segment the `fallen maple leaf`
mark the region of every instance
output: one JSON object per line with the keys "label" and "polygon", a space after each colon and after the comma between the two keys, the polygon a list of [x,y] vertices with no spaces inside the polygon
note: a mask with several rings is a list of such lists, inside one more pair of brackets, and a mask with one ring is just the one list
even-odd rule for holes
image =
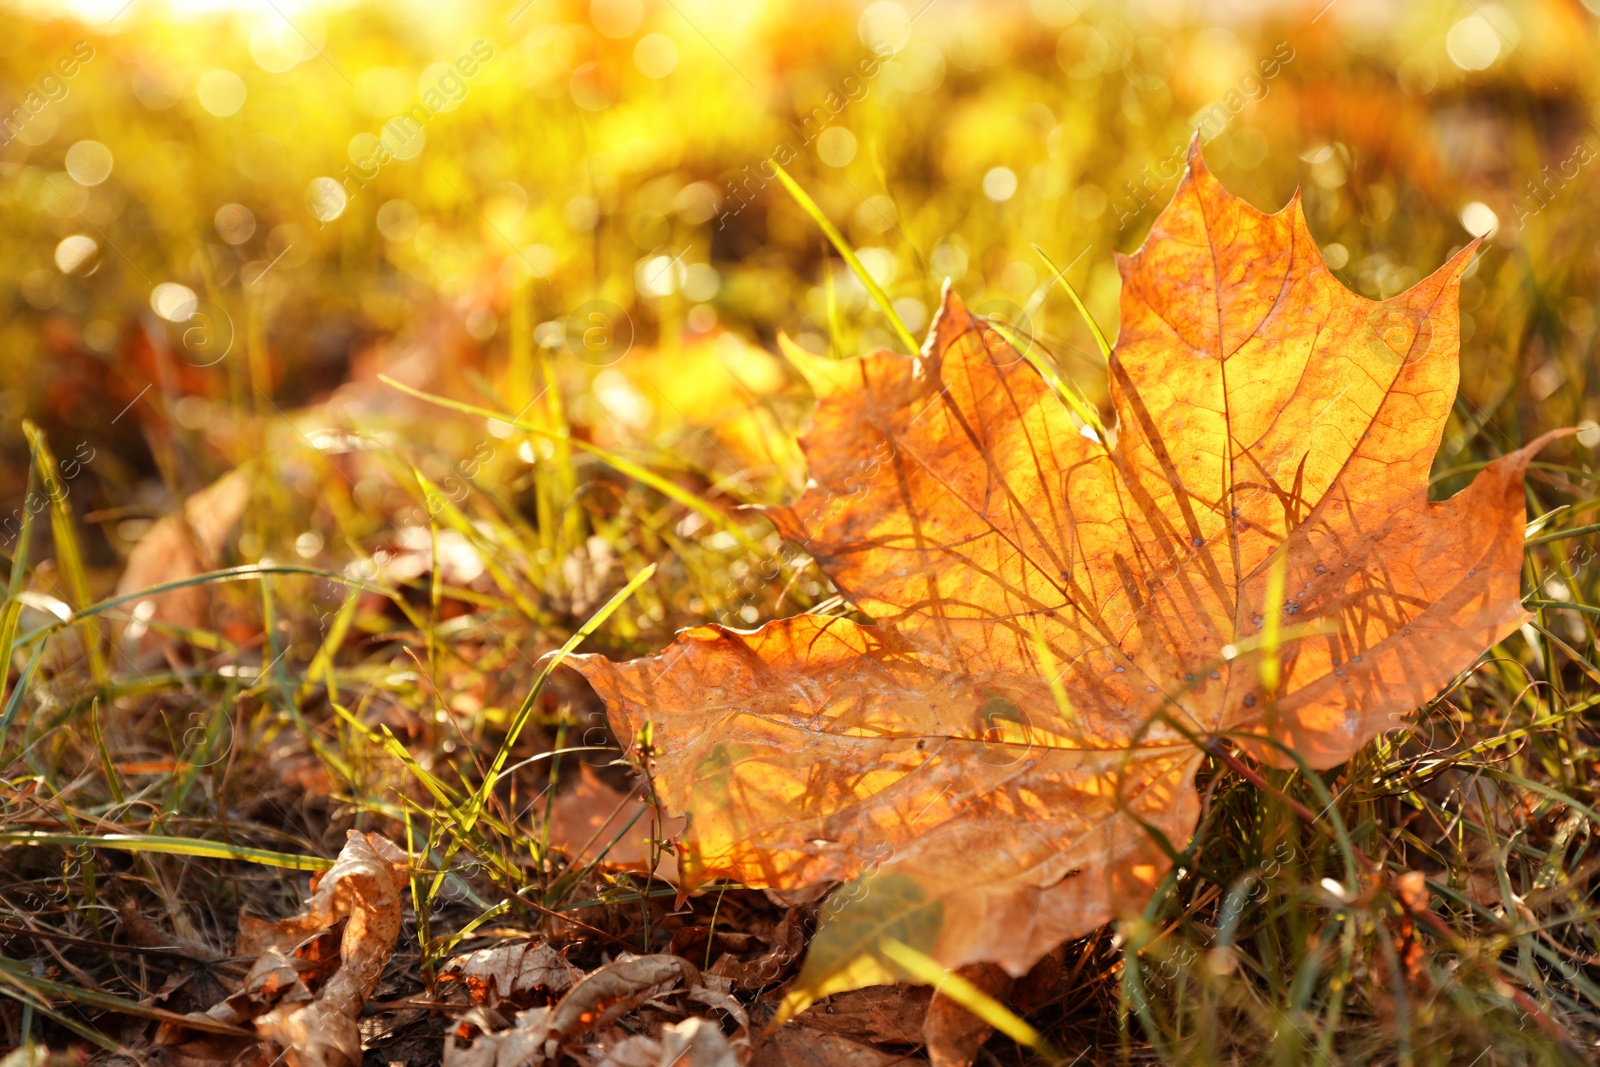
{"label": "fallen maple leaf", "polygon": [[802,442],[813,476],[806,494],[771,516],[875,625],[803,614],[746,633],[710,625],[685,631],[663,654],[618,664],[591,656],[572,659],[605,699],[621,737],[654,724],[649,766],[665,808],[691,817],[679,848],[686,887],[724,878],[776,889],[858,878],[830,899],[782,1019],[829,992],[908,976],[885,956],[912,950],[947,968],[992,961],[1018,976],[1058,943],[1143,907],[1196,826],[1196,736],[1231,732],[1266,760],[1332,767],[1426,700],[1526,618],[1519,596],[1524,520],[1522,476],[1534,445],[1490,464],[1465,491],[1440,504],[1427,501],[1428,472],[1457,388],[1458,287],[1476,243],[1405,294],[1377,303],[1348,291],[1325,267],[1298,202],[1268,216],[1230,195],[1205,168],[1195,144],[1186,176],[1140,252],[1122,258],[1121,333],[1109,365],[1115,437],[1081,425],[1036,369],[950,293],[918,359],[886,353],[836,363],[795,354],[819,396],[812,428]]}

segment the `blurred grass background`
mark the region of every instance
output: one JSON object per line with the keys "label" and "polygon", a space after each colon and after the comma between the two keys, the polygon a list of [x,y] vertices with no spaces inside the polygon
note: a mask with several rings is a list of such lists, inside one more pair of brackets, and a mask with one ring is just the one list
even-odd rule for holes
{"label": "blurred grass background", "polygon": [[[647,562],[659,568],[589,646],[626,655],[658,650],[676,628],[715,618],[744,626],[799,610],[845,611],[829,586],[741,504],[784,500],[806,477],[793,437],[810,402],[775,338],[840,355],[903,344],[814,224],[771,177],[774,156],[819,203],[919,338],[947,279],[979,311],[1007,320],[1096,401],[1106,398],[1095,340],[1032,246],[1043,248],[1114,337],[1119,289],[1113,253],[1133,250],[1168,197],[1197,124],[1210,166],[1237,195],[1273,211],[1299,187],[1329,267],[1368,297],[1398,294],[1480,232],[1489,244],[1463,286],[1462,391],[1437,464],[1441,492],[1460,488],[1477,464],[1555,426],[1581,426],[1530,492],[1535,515],[1566,504],[1541,530],[1579,530],[1529,554],[1531,595],[1559,605],[1496,654],[1494,670],[1426,713],[1447,723],[1449,758],[1413,781],[1404,741],[1376,746],[1372,783],[1340,802],[1402,864],[1432,855],[1445,886],[1551,888],[1552,844],[1578,870],[1592,828],[1560,830],[1564,801],[1476,772],[1484,740],[1533,722],[1511,773],[1592,801],[1595,580],[1593,522],[1600,239],[1593,178],[1600,146],[1600,7],[1592,0],[1257,3],[1250,0],[743,3],[733,0],[323,3],[9,2],[0,63],[7,123],[0,152],[0,521],[11,572],[1,754],[7,831],[168,834],[327,857],[350,825],[402,827],[417,855],[443,868],[464,848],[481,865],[420,895],[409,968],[424,977],[496,885],[562,908],[587,894],[626,901],[586,919],[632,938],[652,921],[648,890],[586,869],[551,867],[533,831],[561,763],[519,760],[609,738],[591,695],[559,676],[537,694],[528,730],[506,740],[541,653],[557,646]],[[1142,995],[1110,964],[1130,942],[1086,944],[1096,991],[1055,1001],[1080,1039],[1184,1063],[1268,1047],[1281,1060],[1468,1062],[1486,1032],[1498,1063],[1570,1053],[1490,979],[1411,1016],[1374,993],[1345,1032],[1343,993],[1329,994],[1322,956],[1258,942],[1254,994],[1238,999],[1236,964],[1189,971],[1214,945],[1224,896],[1200,884],[1168,901],[1197,950]],[[72,873],[29,851],[11,893],[55,885],[28,913],[95,933],[134,900],[180,936],[225,943],[240,904],[292,893],[288,875],[189,870],[157,857],[69,851]],[[1596,1018],[1592,898],[1581,894],[1559,925],[1508,933],[1464,903],[1446,969],[1513,958],[1509,979],[1554,1017]],[[1217,863],[1282,881],[1281,923],[1302,943],[1329,842],[1298,830],[1272,797],[1232,781],[1214,808],[1239,853]],[[380,736],[390,728],[429,773],[477,784],[496,745],[520,757],[492,820],[461,837]],[[243,563],[280,568],[276,577],[198,586],[198,599],[120,602],[68,630],[61,619],[112,595]],[[1489,837],[1487,869],[1416,839],[1400,798]],[[1533,941],[1554,929],[1579,971],[1555,992]],[[491,422],[407,397],[378,376],[501,414]],[[65,492],[18,537],[48,469]],[[108,988],[136,997],[137,979],[95,972]],[[1372,953],[1393,900],[1373,899]],[[1301,1038],[1271,1012],[1312,1012]],[[1361,953],[1329,947],[1352,984]],[[191,499],[190,531],[160,521]]]}
{"label": "blurred grass background", "polygon": [[[1513,4],[1419,3],[1081,5],[1074,2],[811,5],[575,3],[412,5],[107,3],[17,5],[1,59],[14,106],[82,39],[95,55],[5,149],[3,180],[8,315],[4,325],[5,491],[19,496],[26,464],[20,416],[103,449],[81,495],[109,508],[136,487],[172,500],[242,460],[231,414],[266,404],[299,408],[386,363],[397,344],[420,342],[431,380],[531,375],[517,347],[563,353],[558,324],[588,301],[607,300],[639,353],[664,359],[723,328],[769,349],[780,328],[810,347],[851,351],[892,342],[891,333],[801,211],[760,173],[774,149],[858,249],[918,336],[949,277],[971,304],[1028,310],[1027,328],[1090,390],[1099,388],[1089,337],[1030,246],[1040,242],[1109,330],[1117,317],[1113,252],[1132,250],[1169,194],[1194,117],[1207,118],[1207,160],[1239,195],[1272,210],[1303,186],[1313,227],[1342,277],[1368,296],[1392,296],[1467,240],[1462,211],[1480,203],[1503,225],[1467,292],[1466,399],[1526,431],[1596,416],[1582,364],[1592,354],[1595,235],[1584,208],[1590,171],[1573,154],[1596,151],[1595,17],[1576,0]],[[647,359],[623,361],[597,388],[564,359],[582,424],[619,423],[649,440],[735,407],[725,373],[674,383]],[[435,118],[368,182],[359,175],[387,121],[420,103],[475,40],[493,51]],[[152,310],[155,288],[175,283],[226,313],[206,354]],[[131,543],[108,525],[93,555],[106,564]],[[341,183],[337,218],[320,220],[317,189]],[[781,393],[775,368],[755,359],[755,389]],[[1501,410],[1511,386],[1533,379],[1521,411]],[[895,57],[869,79],[859,73],[877,46]],[[127,418],[109,422],[148,385],[153,388]],[[89,141],[76,177],[68,152]]]}

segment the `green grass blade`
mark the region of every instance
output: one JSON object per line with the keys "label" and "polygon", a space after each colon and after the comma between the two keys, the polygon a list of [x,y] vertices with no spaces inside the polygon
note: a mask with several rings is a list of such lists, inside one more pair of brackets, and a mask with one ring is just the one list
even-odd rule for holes
{"label": "green grass blade", "polygon": [[1034,353],[1032,345],[1026,343],[1009,327],[992,320],[988,325],[1001,335],[1013,349],[1035,369],[1081,423],[1094,431],[1099,442],[1103,444],[1107,441],[1107,433],[1099,413],[1094,404]]}
{"label": "green grass blade", "polygon": [[235,860],[263,866],[300,871],[318,871],[330,869],[335,861],[321,857],[279,852],[193,838],[155,835],[92,835],[37,832],[0,832],[0,847],[25,846],[94,847],[134,853],[157,853],[211,859]]}
{"label": "green grass blade", "polygon": [[4,710],[0,712],[0,753],[4,750],[11,725],[21,705],[34,671],[42,660],[45,646],[41,645],[32,655],[19,675],[17,684],[4,704]]}
{"label": "green grass blade", "polygon": [[254,1032],[226,1024],[199,1013],[187,1015],[147,1005],[115,995],[36,977],[30,967],[23,961],[0,957],[0,981],[34,993],[67,1000],[118,1013],[170,1023],[191,1029],[238,1037],[254,1037]]}
{"label": "green grass blade", "polygon": [[556,667],[569,655],[642,585],[654,575],[657,566],[652,562],[637,574],[570,637],[561,648],[545,657],[548,661],[541,671],[512,721],[480,788],[469,800],[463,812],[463,830],[469,830],[485,807],[513,746],[530,716],[545,682]]}
{"label": "green grass blade", "polygon": [[[545,622],[545,613],[530,599],[511,574],[498,562],[496,546],[484,544],[484,537],[467,517],[444,493],[442,489],[412,466],[410,472],[422,491],[425,504],[430,514],[461,535],[470,543],[480,547],[479,554],[486,570],[495,583],[525,617],[536,623]],[[439,568],[432,568],[433,573],[437,574]]]}
{"label": "green grass blade", "polygon": [[894,308],[887,294],[861,263],[853,249],[816,203],[782,167],[773,161],[773,166],[780,181],[806,214],[816,222],[879,307],[909,354],[916,354],[920,347]]}
{"label": "green grass blade", "polygon": [[879,947],[883,955],[917,981],[934,987],[936,991],[959,1004],[969,1012],[1018,1043],[1034,1050],[1049,1063],[1058,1064],[1065,1062],[1036,1029],[996,1000],[968,981],[923,953],[892,938],[884,938]]}
{"label": "green grass blade", "polygon": [[1090,313],[1078,293],[1065,278],[1064,270],[1058,267],[1038,244],[1034,244],[1033,248],[1051,269],[1055,279],[1066,292],[1093,335],[1103,358],[1109,361],[1114,348]]}
{"label": "green grass blade", "polygon": [[[38,483],[37,455],[30,466],[23,508],[23,518],[17,537],[17,549],[12,558],[5,603],[0,606],[0,696],[4,695],[13,651],[18,643],[17,634],[23,605],[18,598],[23,591],[26,580],[34,513],[27,502],[34,500]],[[18,679],[18,693],[23,689],[22,680]]]}
{"label": "green grass blade", "polygon": [[357,589],[374,591],[404,606],[404,598],[399,591],[381,584],[350,577],[342,573],[312,567],[284,564],[245,564],[237,567],[208,572],[107,599],[75,612],[70,617],[28,632],[17,639],[16,644],[24,646],[75,624],[82,619],[94,616],[121,606],[175,590],[214,582],[219,583],[254,580],[265,575],[298,575],[319,577]]}

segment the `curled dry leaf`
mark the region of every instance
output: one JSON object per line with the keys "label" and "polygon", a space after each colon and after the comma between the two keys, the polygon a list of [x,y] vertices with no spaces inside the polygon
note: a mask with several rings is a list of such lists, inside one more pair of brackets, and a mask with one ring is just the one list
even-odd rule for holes
{"label": "curled dry leaf", "polygon": [[361,1040],[355,1020],[378,981],[397,940],[402,922],[401,893],[405,885],[406,854],[381,836],[351,831],[337,862],[314,883],[313,894],[303,914],[276,925],[281,944],[327,930],[342,919],[345,924],[339,947],[339,966],[307,1004],[281,1004],[256,1020],[257,1032],[271,1049],[284,1050],[288,1067],[353,1067],[361,1062]]}
{"label": "curled dry leaf", "polygon": [[469,1046],[460,1046],[452,1036],[446,1036],[441,1062],[444,1067],[535,1067],[545,1061],[547,1048],[552,1052],[559,1046],[550,1038],[549,1021],[553,1008],[541,1006],[518,1013],[514,1026],[506,1030],[479,1034]]}
{"label": "curled dry leaf", "polygon": [[[405,853],[382,836],[351,831],[335,865],[313,881],[313,893],[301,914],[275,923],[251,923],[241,927],[240,948],[259,954],[240,992],[207,1013],[231,1022],[253,1018],[258,1035],[275,1056],[281,1052],[288,1067],[353,1067],[363,1059],[357,1017],[377,982],[399,936],[402,918],[401,896],[407,864]],[[334,930],[342,922],[342,934]]]}
{"label": "curled dry leaf", "polygon": [[605,699],[620,737],[653,723],[653,779],[669,811],[691,817],[680,844],[687,886],[723,878],[779,889],[856,878],[827,903],[788,1013],[813,997],[902,975],[875,950],[886,934],[950,968],[987,960],[1019,976],[1056,944],[1144,906],[1171,864],[1155,835],[1182,849],[1198,818],[1196,733],[1245,735],[1253,752],[1282,764],[1281,744],[1315,768],[1332,767],[1433,695],[1527,617],[1519,599],[1525,467],[1536,444],[1492,463],[1451,500],[1428,501],[1428,472],[1457,388],[1458,288],[1475,244],[1405,294],[1377,303],[1350,292],[1326,269],[1297,199],[1270,216],[1231,196],[1203,165],[1196,142],[1179,188],[1140,252],[1122,258],[1121,332],[1109,365],[1115,443],[1080,424],[1036,368],[950,293],[919,358],[882,353],[839,363],[796,355],[819,395],[812,428],[802,442],[813,476],[806,494],[771,516],[876,626],[814,615],[783,619],[750,633],[710,625],[685,631],[662,655],[617,664],[590,655],[572,660]]}
{"label": "curled dry leaf", "polygon": [[509,1000],[525,1000],[535,993],[559,996],[571,989],[584,974],[546,941],[533,941],[494,946],[455,957],[441,970],[440,981],[460,983],[475,1004],[496,1007]]}

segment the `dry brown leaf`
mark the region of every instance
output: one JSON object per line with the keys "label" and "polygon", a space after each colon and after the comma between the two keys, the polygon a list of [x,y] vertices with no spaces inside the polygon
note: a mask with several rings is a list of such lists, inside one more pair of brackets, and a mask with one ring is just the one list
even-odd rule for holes
{"label": "dry brown leaf", "polygon": [[[752,633],[710,626],[684,631],[664,654],[624,663],[574,656],[626,737],[653,723],[653,779],[669,812],[690,815],[680,854],[688,887],[721,877],[779,889],[853,878],[812,942],[790,1012],[813,996],[905,975],[876,951],[888,936],[951,968],[987,960],[1019,976],[1054,945],[1142,907],[1171,865],[1153,832],[1183,848],[1199,813],[1191,733],[1249,735],[1252,752],[1284,764],[1280,743],[1318,769],[1338,764],[1443,687],[1527,617],[1519,598],[1524,520],[1522,477],[1534,445],[1492,463],[1451,500],[1428,501],[1428,473],[1457,388],[1458,287],[1476,244],[1406,293],[1377,303],[1350,292],[1325,267],[1297,200],[1271,216],[1230,195],[1202,164],[1196,142],[1185,177],[1139,253],[1122,258],[1121,333],[1109,365],[1116,429],[1108,441],[1081,425],[1037,370],[950,293],[918,359],[886,353],[838,363],[795,354],[819,395],[812,428],[803,441],[813,479],[805,495],[771,516],[876,626],[810,615],[776,621]],[[1284,582],[1275,618],[1267,620],[1274,574]]]}
{"label": "dry brown leaf", "polygon": [[[622,870],[646,871],[651,869],[652,839],[666,841],[681,833],[686,822],[681,818],[659,819],[656,810],[633,793],[620,793],[588,765],[581,765],[577,787],[557,796],[552,808],[550,830],[550,845],[566,852],[574,865],[580,867],[601,860],[606,866]],[[656,876],[676,883],[678,874],[675,855],[660,850],[654,871]]]}
{"label": "dry brown leaf", "polygon": [[608,1022],[650,1000],[679,987],[691,988],[699,984],[699,970],[679,957],[662,954],[629,957],[617,960],[594,971],[573,988],[557,1005],[551,1017],[550,1028],[553,1037],[568,1038]]}
{"label": "dry brown leaf", "polygon": [[541,1006],[518,1013],[514,1027],[499,1031],[479,1033],[468,1046],[460,1046],[452,1036],[446,1036],[441,1062],[444,1067],[533,1067],[545,1061],[547,1041],[554,1050],[555,1044],[550,1038],[549,1021],[553,1008]]}
{"label": "dry brown leaf", "polygon": [[[216,568],[224,545],[250,500],[250,480],[244,472],[234,470],[186,500],[181,510],[156,521],[132,549],[115,593],[121,597],[149,588],[190,578]],[[127,643],[136,650],[144,641],[147,631],[164,626],[199,630],[210,626],[211,591],[205,586],[194,585],[135,602],[130,609],[137,621],[127,629]],[[160,644],[165,638],[151,638],[152,643]]]}
{"label": "dry brown leaf", "polygon": [[659,1037],[640,1035],[629,1036],[608,1047],[591,1047],[591,1052],[601,1067],[723,1067],[740,1067],[740,1060],[734,1047],[712,1020],[692,1016],[678,1023],[664,1026]]}
{"label": "dry brown leaf", "polygon": [[932,992],[929,987],[897,984],[876,986],[839,993],[811,1006],[797,1018],[795,1025],[884,1044],[913,1046],[923,1043],[923,1028]]}
{"label": "dry brown leaf", "polygon": [[[941,991],[935,991],[923,1022],[923,1035],[930,1067],[970,1067],[979,1049],[993,1032],[993,1027]],[[960,969],[958,974],[986,995],[1003,1003],[1008,999],[1014,979],[999,967],[988,963],[969,965]]]}
{"label": "dry brown leaf", "polygon": [[[350,1067],[361,1062],[361,1039],[355,1022],[392,951],[401,927],[401,894],[407,867],[405,853],[382,836],[349,831],[346,844],[332,867],[313,878],[311,898],[299,915],[273,923],[241,915],[236,954],[256,958],[236,991],[202,1013],[211,1021],[248,1028],[252,1022],[262,1043],[290,1067]],[[155,1039],[174,1062],[226,1063],[242,1055],[256,1043],[197,1032],[177,1024],[162,1024]]]}
{"label": "dry brown leaf", "polygon": [[494,946],[455,957],[446,964],[440,975],[442,981],[462,983],[475,1004],[496,1007],[508,1000],[524,1000],[536,993],[557,996],[565,994],[584,974],[546,941],[533,941]]}
{"label": "dry brown leaf", "polygon": [[895,1064],[913,1065],[923,1061],[898,1053],[886,1052],[871,1045],[852,1040],[841,1034],[817,1030],[797,1024],[781,1028],[765,1036],[754,1049],[750,1067],[890,1067]]}
{"label": "dry brown leaf", "polygon": [[514,1029],[478,1035],[466,1049],[447,1037],[443,1061],[446,1067],[522,1067],[542,1063],[552,1049],[605,1025],[648,1001],[682,987],[691,990],[699,984],[699,970],[677,956],[663,955],[627,956],[600,967],[581,980],[553,1008],[538,1008],[520,1013]]}

